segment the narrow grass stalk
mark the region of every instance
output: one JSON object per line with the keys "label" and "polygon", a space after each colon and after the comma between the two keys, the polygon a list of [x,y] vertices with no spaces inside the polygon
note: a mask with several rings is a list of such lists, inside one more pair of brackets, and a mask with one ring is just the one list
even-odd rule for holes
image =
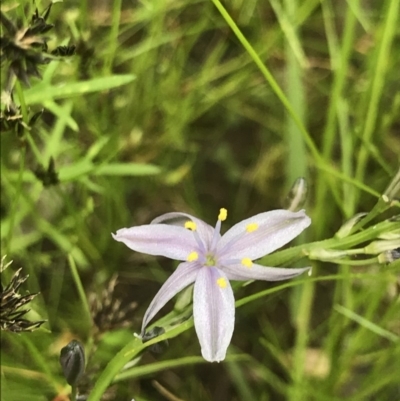
{"label": "narrow grass stalk", "polygon": [[[285,0],[285,7],[289,26],[293,26],[292,35],[287,36],[288,42],[286,45],[285,50],[287,65],[286,69],[287,83],[286,91],[288,95],[288,100],[293,106],[294,110],[304,125],[305,108],[306,100],[304,95],[305,91],[302,80],[303,71],[305,60],[297,56],[293,49],[299,47],[299,53],[302,54],[303,52],[300,46],[300,40],[298,37],[298,31],[295,27],[294,21],[298,6],[297,1]],[[286,119],[285,140],[286,140],[288,152],[287,159],[287,171],[286,178],[288,188],[298,177],[307,177],[307,168],[306,151],[304,139],[299,128],[287,112]],[[303,62],[303,68],[299,63]]]}
{"label": "narrow grass stalk", "polygon": [[377,39],[378,49],[375,67],[371,73],[371,88],[369,101],[364,114],[366,117],[361,136],[362,142],[357,158],[356,177],[359,181],[363,181],[365,174],[365,169],[369,154],[369,150],[366,144],[370,143],[376,124],[379,105],[383,92],[390,53],[391,46],[393,41],[398,27],[397,21],[399,14],[400,0],[388,0],[387,5],[385,19],[383,26],[383,30],[381,38]]}
{"label": "narrow grass stalk", "polygon": [[[322,136],[324,139],[322,145],[322,154],[324,159],[330,163],[337,130],[337,124],[340,120],[341,114],[343,110],[342,103],[344,100],[344,90],[348,73],[350,56],[353,48],[354,36],[356,25],[356,18],[352,10],[347,6],[342,44],[340,45],[332,23],[333,17],[333,12],[329,7],[329,3],[323,2],[322,7],[323,11],[331,63],[331,67],[334,77],[330,95],[326,123]],[[316,186],[316,203],[315,215],[320,216],[325,215],[325,218],[330,218],[323,211],[326,207],[326,197],[329,189],[334,190],[334,183],[330,175],[322,172],[319,175]],[[316,225],[317,236],[321,236],[324,228],[328,226],[329,221],[325,220]],[[354,208],[353,204],[351,210],[347,204],[343,210],[349,214]],[[345,152],[344,146],[348,146],[348,143],[342,142],[342,150]],[[346,187],[353,191],[356,189],[348,185]],[[343,133],[346,137],[350,137],[350,133]],[[359,0],[356,0],[354,6],[358,6]],[[349,171],[343,171],[344,174],[348,175]]]}
{"label": "narrow grass stalk", "polygon": [[86,329],[88,329],[89,330],[92,325],[92,321],[89,304],[88,304],[86,295],[76,266],[75,261],[72,255],[70,253],[68,256],[68,260],[72,276],[77,289],[78,293],[83,309],[87,325]]}
{"label": "narrow grass stalk", "polygon": [[[287,395],[289,400],[295,400],[304,398],[302,381],[304,374],[304,362],[306,349],[308,340],[310,313],[314,295],[314,282],[308,281],[302,286],[296,286],[292,296],[297,299],[296,306],[292,310],[292,316],[296,316],[294,322],[296,329],[296,338],[293,359],[293,371],[292,375],[293,383],[289,390]],[[292,28],[290,36],[286,35],[288,40],[285,48],[286,60],[287,92],[289,101],[300,120],[304,123],[305,108],[306,100],[304,96],[305,92],[302,81],[302,76],[301,59],[295,54],[302,54],[301,44],[297,28]],[[304,139],[297,125],[287,112],[285,135],[288,150],[287,163],[287,176],[288,184],[293,183],[299,176],[306,177],[307,165]],[[298,1],[286,0],[284,3],[284,11],[279,8],[277,3],[274,8],[276,12],[281,11],[282,16],[278,18],[283,22],[286,18],[282,17],[286,13],[289,26],[294,27],[294,21],[296,13],[298,10]],[[300,47],[301,51],[295,52],[294,49]],[[302,67],[306,66],[304,58]]]}
{"label": "narrow grass stalk", "polygon": [[18,178],[17,182],[15,186],[15,192],[12,204],[13,205],[11,209],[9,224],[9,230],[7,236],[6,243],[3,250],[3,254],[6,255],[8,254],[11,247],[11,243],[13,235],[16,215],[17,211],[19,207],[19,200],[22,188],[23,176],[25,167],[25,163],[26,147],[22,147],[20,154],[20,160],[19,167]]}
{"label": "narrow grass stalk", "polygon": [[340,313],[359,324],[369,330],[380,336],[385,338],[393,342],[399,342],[400,338],[399,336],[389,331],[382,328],[369,320],[350,310],[340,305],[335,305],[335,310]]}
{"label": "narrow grass stalk", "polygon": [[293,382],[288,394],[288,400],[296,401],[301,400],[306,398],[306,393],[304,390],[303,382],[305,373],[305,364],[306,350],[309,338],[309,326],[315,290],[315,283],[309,280],[300,288],[298,296],[298,306],[294,312],[296,316],[294,320],[296,328],[296,337],[293,355],[293,365],[292,378]]}
{"label": "narrow grass stalk", "polygon": [[[16,79],[15,85],[20,105],[24,123],[27,124],[29,119],[28,116],[28,108],[25,99],[24,93],[21,84],[18,79],[17,81]],[[36,159],[40,164],[42,160],[42,158],[40,152],[30,133],[28,129],[24,128],[24,134]]]}
{"label": "narrow grass stalk", "polygon": [[51,384],[53,388],[57,391],[61,388],[61,384],[59,382],[59,377],[51,369],[48,363],[44,353],[40,351],[34,342],[29,337],[21,335],[20,340],[25,343],[26,347],[27,354],[37,367],[39,371],[43,372],[49,379],[49,384]]}
{"label": "narrow grass stalk", "polygon": [[283,105],[286,110],[295,122],[316,162],[319,165],[324,163],[319,152],[306,128],[299,117],[272,74],[264,64],[255,50],[245,37],[237,25],[219,0],[212,0],[212,1],[227,23],[259,69]]}
{"label": "narrow grass stalk", "polygon": [[22,87],[20,82],[17,78],[15,81],[15,87],[20,105],[23,118],[23,120],[27,125],[28,121],[28,111]]}
{"label": "narrow grass stalk", "polygon": [[226,366],[227,371],[231,379],[232,383],[236,389],[239,399],[244,400],[255,400],[258,398],[253,390],[252,385],[247,379],[245,372],[248,369],[243,364],[233,361],[227,361]]}
{"label": "narrow grass stalk", "polygon": [[[202,356],[187,356],[186,357],[176,358],[168,360],[159,361],[146,365],[140,366],[136,366],[123,371],[117,375],[113,381],[114,382],[122,381],[139,377],[149,374],[154,374],[172,368],[179,367],[192,366],[196,364],[202,364],[207,363]],[[241,356],[233,359],[243,359]]]}
{"label": "narrow grass stalk", "polygon": [[81,31],[85,31],[86,27],[87,29],[88,19],[88,1],[90,0],[81,0],[80,3],[79,15],[80,19],[80,27]]}
{"label": "narrow grass stalk", "polygon": [[110,4],[112,11],[112,17],[111,30],[109,38],[109,44],[108,51],[104,65],[103,71],[104,75],[108,75],[112,72],[112,67],[118,45],[119,23],[120,25],[121,12],[122,0],[116,0]]}
{"label": "narrow grass stalk", "polygon": [[49,138],[46,142],[46,146],[43,157],[44,163],[48,164],[50,161],[51,156],[56,159],[60,152],[62,148],[63,141],[63,136],[65,131],[67,127],[67,122],[70,117],[73,108],[73,104],[72,100],[67,100],[61,107],[61,117],[57,119],[54,127]]}
{"label": "narrow grass stalk", "polygon": [[383,213],[391,207],[390,202],[389,204],[389,199],[386,195],[382,195],[384,196],[379,197],[378,201],[369,213],[362,219],[356,224],[354,226],[351,231],[352,232],[356,232],[363,228],[363,227],[369,223],[378,216]]}

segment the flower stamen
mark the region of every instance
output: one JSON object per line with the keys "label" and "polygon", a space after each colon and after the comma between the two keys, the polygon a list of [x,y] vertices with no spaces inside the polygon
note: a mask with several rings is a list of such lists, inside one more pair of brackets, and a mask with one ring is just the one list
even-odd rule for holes
{"label": "flower stamen", "polygon": [[184,226],[185,228],[190,230],[192,231],[196,231],[197,227],[196,223],[192,221],[189,221],[185,222]]}
{"label": "flower stamen", "polygon": [[224,277],[221,277],[216,280],[217,285],[221,288],[225,288],[227,287],[227,283]]}
{"label": "flower stamen", "polygon": [[253,263],[252,262],[250,258],[244,258],[241,260],[241,264],[248,268],[251,268]]}
{"label": "flower stamen", "polygon": [[194,221],[190,220],[189,220],[184,223],[184,227],[190,231],[192,231],[199,248],[199,251],[203,254],[204,254],[206,249],[204,244],[201,238],[200,237],[199,233],[197,230],[197,225]]}
{"label": "flower stamen", "polygon": [[243,266],[245,266],[250,269],[253,265],[253,263],[250,258],[243,258],[241,262]]}
{"label": "flower stamen", "polygon": [[191,262],[195,261],[199,258],[199,254],[195,251],[193,251],[188,255],[187,260],[189,262]]}
{"label": "flower stamen", "polygon": [[209,249],[212,252],[214,252],[218,241],[219,241],[220,237],[221,222],[226,220],[227,216],[227,209],[223,208],[221,208],[219,213],[218,218],[214,231],[212,240]]}
{"label": "flower stamen", "polygon": [[218,218],[218,220],[223,221],[225,221],[227,217],[227,209],[223,208],[221,208],[220,211]]}
{"label": "flower stamen", "polygon": [[250,233],[257,230],[259,227],[260,226],[256,223],[251,223],[246,226],[246,230],[249,234]]}

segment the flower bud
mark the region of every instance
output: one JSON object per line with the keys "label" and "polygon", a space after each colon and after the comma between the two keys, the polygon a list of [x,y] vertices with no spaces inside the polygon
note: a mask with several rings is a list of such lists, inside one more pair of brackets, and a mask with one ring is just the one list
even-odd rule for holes
{"label": "flower bud", "polygon": [[[165,333],[165,329],[161,327],[155,326],[154,328],[145,333],[142,337],[142,342],[144,343],[149,341],[152,339]],[[168,340],[165,340],[150,346],[149,349],[151,352],[159,354],[163,352],[168,346],[169,345]]]}
{"label": "flower bud", "polygon": [[399,240],[400,238],[400,229],[397,229],[382,233],[378,236],[378,238],[386,240]]}
{"label": "flower bud", "polygon": [[301,209],[304,205],[307,197],[308,189],[306,180],[302,177],[298,177],[295,181],[291,188],[287,197],[285,201],[285,208],[291,211],[297,211]]}
{"label": "flower bud", "polygon": [[68,345],[61,349],[60,356],[60,363],[63,370],[64,377],[65,377],[69,385],[75,386],[82,376],[84,372],[85,368],[85,355],[83,347],[77,340],[72,340]]}
{"label": "flower bud", "polygon": [[309,259],[315,260],[326,261],[335,261],[335,260],[343,258],[350,255],[352,253],[346,250],[331,250],[320,248],[317,249],[313,249],[309,251],[307,257],[308,255]]}
{"label": "flower bud", "polygon": [[396,250],[395,249],[400,247],[400,239],[395,239],[397,240],[380,240],[374,241],[367,245],[364,249],[366,254],[379,254],[383,252]]}
{"label": "flower bud", "polygon": [[351,232],[353,228],[363,217],[367,215],[367,213],[358,213],[344,223],[341,227],[336,233],[335,236],[337,238],[343,238],[349,235]]}
{"label": "flower bud", "polygon": [[399,169],[387,188],[384,193],[388,198],[390,202],[391,201],[396,200],[394,199],[400,200],[400,167]]}
{"label": "flower bud", "polygon": [[386,251],[378,255],[378,259],[379,263],[391,263],[395,261],[400,259],[400,247],[398,248]]}

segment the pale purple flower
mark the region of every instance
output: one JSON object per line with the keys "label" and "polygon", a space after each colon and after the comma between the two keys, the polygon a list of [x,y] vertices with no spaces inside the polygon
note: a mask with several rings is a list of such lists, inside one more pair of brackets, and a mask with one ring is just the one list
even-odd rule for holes
{"label": "pale purple flower", "polygon": [[235,225],[222,236],[220,232],[221,224],[227,217],[227,209],[221,209],[215,228],[197,218],[185,213],[167,213],[155,219],[148,225],[119,229],[113,237],[135,251],[152,255],[159,255],[182,261],[174,272],[163,285],[152,301],[145,314],[142,325],[142,337],[149,322],[165,304],[186,287],[194,282],[193,307],[194,325],[201,347],[203,357],[208,361],[223,361],[234,330],[235,307],[233,292],[228,280],[257,280],[276,281],[293,278],[309,268],[295,268],[291,269],[266,267],[253,263],[253,261],[270,253],[283,246],[297,236],[310,225],[311,221],[304,211],[294,212],[286,210],[277,210],[258,214]]}

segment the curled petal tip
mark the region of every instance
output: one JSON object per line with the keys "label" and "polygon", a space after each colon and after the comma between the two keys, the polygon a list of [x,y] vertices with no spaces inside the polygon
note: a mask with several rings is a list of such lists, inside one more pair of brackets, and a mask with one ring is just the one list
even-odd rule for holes
{"label": "curled petal tip", "polygon": [[114,240],[119,241],[121,241],[121,235],[123,235],[127,229],[125,228],[120,228],[122,229],[117,230],[115,234],[113,233],[111,233],[112,236]]}

